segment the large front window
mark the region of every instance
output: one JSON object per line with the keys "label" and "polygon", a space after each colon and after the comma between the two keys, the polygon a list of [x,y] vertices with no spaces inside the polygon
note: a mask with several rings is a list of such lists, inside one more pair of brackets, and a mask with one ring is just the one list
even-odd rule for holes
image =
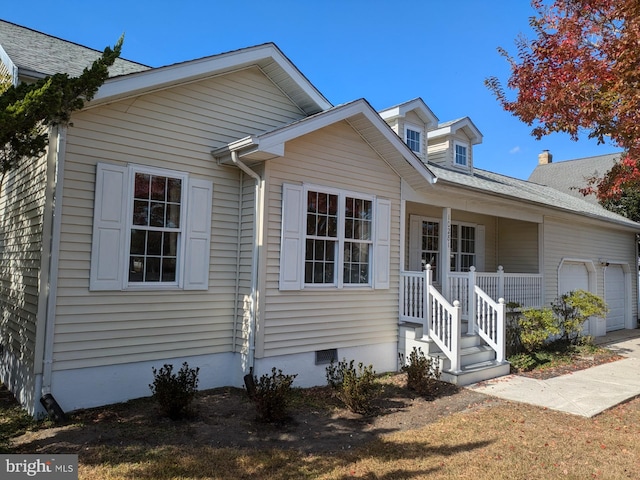
{"label": "large front window", "polygon": [[369,285],[371,281],[371,260],[373,204],[372,199],[356,197],[342,192],[325,192],[308,189],[306,197],[305,267],[304,272],[305,284],[318,285],[324,284],[337,285],[345,284],[358,285]]}
{"label": "large front window", "polygon": [[128,279],[129,283],[177,283],[177,278],[179,251],[182,229],[183,179],[175,177],[139,171],[134,176],[132,212],[130,231],[129,272]]}

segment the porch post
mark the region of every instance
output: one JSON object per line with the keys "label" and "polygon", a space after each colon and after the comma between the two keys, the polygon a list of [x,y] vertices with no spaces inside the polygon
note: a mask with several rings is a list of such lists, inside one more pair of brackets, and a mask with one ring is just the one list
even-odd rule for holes
{"label": "porch post", "polygon": [[460,351],[460,343],[461,323],[462,309],[459,301],[455,300],[453,304],[454,308],[452,321],[451,338],[451,350],[452,354],[451,363],[451,370],[457,373],[460,369],[461,352]]}
{"label": "porch post", "polygon": [[472,335],[476,333],[476,308],[475,295],[476,275],[476,268],[473,266],[470,267],[468,282],[468,308],[467,306],[468,314],[468,320],[467,333]]}
{"label": "porch post", "polygon": [[443,231],[440,237],[440,250],[441,254],[440,263],[440,267],[442,287],[442,293],[449,301],[456,300],[450,298],[449,284],[449,280],[451,248],[451,208],[447,207],[442,210],[442,221],[441,223]]}
{"label": "porch post", "polygon": [[498,293],[497,297],[500,298],[504,298],[504,271],[503,266],[500,265],[498,268]]}
{"label": "porch post", "polygon": [[430,264],[427,264],[424,273],[425,277],[424,281],[423,304],[423,320],[424,324],[423,333],[423,338],[430,338],[431,319],[432,315],[431,301],[431,297],[430,290],[432,282],[432,268]]}

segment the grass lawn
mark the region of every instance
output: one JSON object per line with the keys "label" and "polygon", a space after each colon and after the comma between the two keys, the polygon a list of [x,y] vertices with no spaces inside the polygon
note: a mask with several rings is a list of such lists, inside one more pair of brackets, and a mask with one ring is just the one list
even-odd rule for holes
{"label": "grass lawn", "polygon": [[[3,402],[0,412],[0,435],[15,438],[26,430],[35,429],[41,440],[25,444],[35,453],[54,445],[60,453],[79,453],[81,479],[198,479],[421,479],[614,479],[637,478],[640,471],[640,399],[633,400],[591,419],[583,418],[521,404],[491,399],[486,401],[470,400],[468,391],[462,389],[432,401],[416,398],[400,387],[386,389],[393,415],[364,419],[347,416],[334,404],[316,395],[298,398],[294,406],[293,418],[300,423],[306,421],[295,412],[322,418],[324,433],[338,432],[342,437],[341,448],[324,451],[307,448],[314,442],[314,431],[300,430],[301,424],[282,428],[258,424],[245,414],[225,416],[226,425],[214,437],[202,436],[224,418],[200,416],[179,422],[158,419],[148,399],[106,408],[87,411],[76,417],[72,425],[60,429],[31,424],[11,403]],[[221,446],[224,435],[254,435],[261,429],[269,430],[270,441],[239,447]],[[220,400],[242,406],[243,396],[204,395],[199,401],[211,403]],[[369,429],[373,424],[375,435],[357,440],[358,428]],[[354,429],[341,431],[348,422]]]}

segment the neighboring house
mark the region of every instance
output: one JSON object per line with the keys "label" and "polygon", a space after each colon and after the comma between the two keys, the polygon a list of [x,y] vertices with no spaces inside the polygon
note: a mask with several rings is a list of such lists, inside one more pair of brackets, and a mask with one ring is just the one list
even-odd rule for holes
{"label": "neighboring house", "polygon": [[[610,329],[635,327],[637,278],[633,275],[638,224],[550,188],[476,169],[472,149],[483,137],[468,117],[441,124],[420,98],[378,113],[363,99],[334,107],[272,43],[158,68],[129,64],[136,72],[110,78],[87,107],[73,114],[69,127],[51,128],[49,152],[6,176],[1,187],[0,262],[0,378],[32,413],[38,413],[40,396],[51,394],[64,410],[102,405],[150,394],[151,368],[169,362],[200,367],[200,387],[241,386],[250,370],[259,376],[276,367],[297,376],[296,386],[324,385],[326,365],[333,359],[352,359],[373,365],[377,372],[398,370],[398,354],[415,345],[444,352],[447,378],[462,384],[508,372],[503,356],[504,307],[497,297],[538,306],[573,288],[583,287],[603,295],[611,283],[623,293],[621,318],[591,320],[589,331],[600,336]],[[52,51],[33,50],[34,69],[52,54],[79,46],[0,21],[1,62],[21,66],[20,34],[52,43]],[[618,278],[603,277],[604,262],[620,270]]]}
{"label": "neighboring house", "polygon": [[538,157],[538,164],[529,177],[527,181],[551,187],[594,204],[599,204],[595,195],[583,195],[579,190],[588,186],[588,180],[592,178],[602,178],[619,160],[622,153],[616,153],[557,162],[553,163],[551,151],[543,151]]}

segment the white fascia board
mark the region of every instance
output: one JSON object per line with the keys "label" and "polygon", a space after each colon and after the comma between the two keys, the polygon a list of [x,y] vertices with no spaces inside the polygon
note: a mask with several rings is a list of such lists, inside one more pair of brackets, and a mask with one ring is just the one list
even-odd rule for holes
{"label": "white fascia board", "polygon": [[226,146],[213,151],[212,155],[217,158],[222,158],[231,151],[238,151],[242,156],[242,149],[251,153],[264,152],[279,156],[284,156],[285,143],[292,140],[338,122],[360,114],[365,116],[377,129],[380,134],[395,147],[407,162],[431,184],[435,183],[438,178],[415,155],[366,101],[361,99],[313,116],[277,130],[244,138],[231,143]]}
{"label": "white fascia board", "polygon": [[331,110],[299,122],[291,126],[272,132],[256,136],[260,151],[273,152],[281,145],[284,153],[284,143],[335,123],[360,114],[364,115],[377,129],[379,133],[383,135],[416,170],[422,174],[429,183],[436,183],[436,177],[415,155],[409,148],[386,123],[380,116],[365,100],[361,99],[345,105],[336,107]]}
{"label": "white fascia board", "polygon": [[161,89],[234,70],[257,64],[269,58],[273,59],[296,83],[301,88],[316,102],[321,109],[328,109],[332,106],[280,51],[274,44],[265,45],[194,60],[117,77],[107,80],[98,91],[89,106],[137,95],[150,91]]}
{"label": "white fascia board", "polygon": [[466,117],[445,127],[438,128],[427,132],[427,138],[429,139],[438,138],[444,136],[450,135],[461,129],[466,128],[471,132],[471,144],[478,144],[482,142],[483,135],[481,133],[469,118]]}
{"label": "white fascia board", "polygon": [[17,86],[18,84],[19,71],[17,66],[14,63],[1,45],[0,46],[0,62],[4,64],[11,76],[11,80],[14,86]]}
{"label": "white fascia board", "polygon": [[408,112],[415,111],[416,113],[426,125],[428,127],[432,125],[437,125],[438,119],[431,109],[426,104],[420,97],[410,101],[387,109],[378,113],[384,120],[405,117]]}

